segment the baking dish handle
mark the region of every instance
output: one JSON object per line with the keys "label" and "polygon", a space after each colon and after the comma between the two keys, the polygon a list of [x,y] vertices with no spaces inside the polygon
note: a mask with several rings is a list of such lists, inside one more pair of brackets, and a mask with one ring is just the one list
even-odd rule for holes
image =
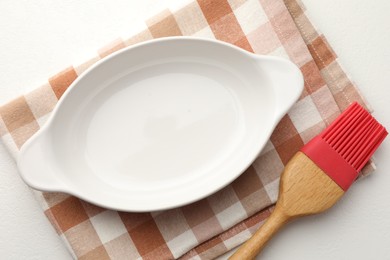
{"label": "baking dish handle", "polygon": [[32,188],[44,191],[65,191],[66,186],[64,182],[56,172],[50,163],[50,149],[47,149],[47,138],[42,128],[41,130],[28,140],[21,148],[17,161],[18,169],[23,180]]}
{"label": "baking dish handle", "polygon": [[267,74],[272,83],[276,101],[276,107],[275,111],[278,121],[282,118],[299,98],[303,90],[304,84],[304,79],[302,74],[300,70],[294,63],[289,60],[282,58],[269,56],[265,56],[263,60],[263,64],[262,68]]}

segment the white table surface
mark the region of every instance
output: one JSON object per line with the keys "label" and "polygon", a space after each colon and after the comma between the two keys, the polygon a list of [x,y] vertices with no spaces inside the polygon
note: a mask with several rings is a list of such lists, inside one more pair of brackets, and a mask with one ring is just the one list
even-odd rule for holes
{"label": "white table surface", "polygon": [[[128,0],[111,1],[105,0],[65,1],[61,0],[0,0],[0,104],[30,90],[54,73],[84,57],[86,53],[97,49],[127,30],[134,21],[142,19],[159,10],[173,1],[146,0],[142,1]],[[339,203],[327,213],[299,220],[293,223],[276,236],[262,254],[262,259],[356,259],[390,259],[390,159],[390,141],[389,137],[376,154],[377,170],[375,174],[355,184]],[[303,0],[311,14],[314,22],[325,34],[340,58],[341,62],[374,108],[377,119],[390,129],[390,14],[390,1],[386,0],[369,1],[365,0],[331,0],[325,1]],[[0,259],[70,259],[70,256],[46,218],[29,190],[19,177],[13,160],[1,144],[0,152]]]}

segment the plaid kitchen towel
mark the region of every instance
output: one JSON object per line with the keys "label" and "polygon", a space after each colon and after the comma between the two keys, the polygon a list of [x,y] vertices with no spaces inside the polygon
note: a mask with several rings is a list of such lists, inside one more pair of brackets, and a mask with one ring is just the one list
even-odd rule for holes
{"label": "plaid kitchen towel", "polygon": [[[160,37],[183,35],[220,39],[255,53],[273,55],[289,58],[300,67],[305,79],[305,88],[299,100],[277,126],[265,148],[252,165],[233,183],[209,197],[190,205],[170,210],[150,213],[132,213],[118,212],[98,207],[63,193],[50,193],[34,191],[47,216],[75,258],[84,259],[170,259],[174,258],[193,259],[210,259],[222,254],[248,239],[253,231],[268,217],[277,198],[279,175],[291,156],[306,142],[316,135],[350,103],[355,100],[364,105],[365,101],[338,63],[336,54],[331,49],[324,36],[313,27],[302,4],[294,0],[187,0],[147,20],[143,27],[138,27],[128,36],[120,38],[97,52],[96,56],[85,62],[67,68],[50,78],[39,88],[0,107],[0,134],[3,142],[15,158],[20,148],[45,122],[58,100],[70,84],[91,64],[115,51],[138,42]],[[374,169],[371,163],[363,173],[369,173]]]}

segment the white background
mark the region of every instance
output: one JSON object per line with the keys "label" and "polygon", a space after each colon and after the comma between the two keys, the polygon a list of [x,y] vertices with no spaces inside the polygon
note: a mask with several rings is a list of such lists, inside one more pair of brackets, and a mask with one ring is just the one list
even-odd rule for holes
{"label": "white background", "polygon": [[[146,0],[142,1],[126,0],[111,1],[107,0],[39,0],[35,1],[23,0],[0,0],[0,105],[5,102],[39,85],[42,81],[63,68],[88,56],[86,54],[100,47],[128,30],[135,21],[142,20],[174,1]],[[356,183],[339,203],[327,213],[299,220],[291,224],[275,237],[264,251],[261,259],[356,259],[390,259],[390,160],[384,158],[390,158],[390,138],[388,138],[376,154],[378,169],[374,175]],[[351,0],[347,1],[331,0],[325,1],[303,0],[311,14],[314,22],[325,34],[338,55],[341,62],[374,108],[377,119],[390,128],[390,40],[390,1],[386,0],[369,1],[365,0]],[[70,259],[70,256],[39,207],[29,190],[19,177],[13,160],[2,145],[0,145],[0,255],[2,259]]]}

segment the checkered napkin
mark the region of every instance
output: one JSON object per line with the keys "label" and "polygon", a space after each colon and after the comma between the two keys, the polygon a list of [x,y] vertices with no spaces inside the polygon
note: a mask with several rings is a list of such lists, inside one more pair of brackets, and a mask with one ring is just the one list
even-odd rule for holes
{"label": "checkered napkin", "polygon": [[[290,158],[306,142],[316,135],[350,103],[355,100],[365,103],[358,91],[337,62],[337,58],[323,36],[312,25],[302,4],[293,0],[187,0],[154,16],[130,35],[119,39],[97,52],[96,56],[84,63],[69,67],[52,77],[43,85],[35,90],[8,103],[0,108],[0,136],[15,158],[20,148],[45,122],[56,103],[66,89],[85,69],[98,60],[115,51],[138,42],[160,37],[179,35],[213,38],[234,44],[251,52],[286,57],[299,66],[305,78],[305,89],[299,100],[277,126],[265,148],[252,165],[233,183],[209,197],[187,206],[165,211],[149,213],[126,213],[107,210],[62,193],[50,193],[34,191],[47,216],[75,258],[86,259],[166,259],[178,258],[189,259],[209,259],[220,255],[249,238],[251,234],[269,215],[277,198],[279,175]],[[364,173],[368,173],[374,168],[370,164]]]}

